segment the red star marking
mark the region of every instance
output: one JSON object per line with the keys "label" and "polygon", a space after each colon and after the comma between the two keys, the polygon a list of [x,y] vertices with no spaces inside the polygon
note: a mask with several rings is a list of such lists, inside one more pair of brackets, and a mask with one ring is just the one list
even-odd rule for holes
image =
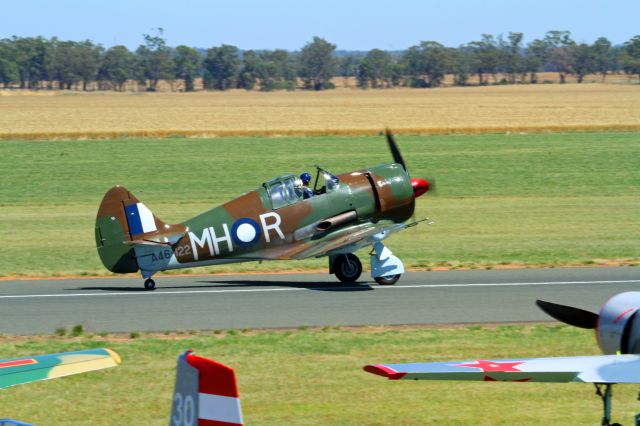
{"label": "red star marking", "polygon": [[472,363],[454,364],[451,366],[457,366],[475,368],[481,369],[484,372],[519,372],[522,371],[514,367],[524,363],[525,362],[498,362],[487,360],[478,360]]}
{"label": "red star marking", "polygon": [[19,359],[21,360],[17,360],[0,362],[0,368],[4,368],[17,366],[33,364],[35,364],[38,362],[34,359]]}

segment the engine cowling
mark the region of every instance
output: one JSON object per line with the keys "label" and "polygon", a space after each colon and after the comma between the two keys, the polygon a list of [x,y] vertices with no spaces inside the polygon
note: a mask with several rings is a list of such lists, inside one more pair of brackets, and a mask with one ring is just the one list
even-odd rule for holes
{"label": "engine cowling", "polygon": [[624,292],[616,295],[609,299],[601,308],[596,329],[596,334],[600,348],[606,354],[614,354],[618,353],[627,354],[640,354],[640,315],[638,312],[640,309],[640,292]]}

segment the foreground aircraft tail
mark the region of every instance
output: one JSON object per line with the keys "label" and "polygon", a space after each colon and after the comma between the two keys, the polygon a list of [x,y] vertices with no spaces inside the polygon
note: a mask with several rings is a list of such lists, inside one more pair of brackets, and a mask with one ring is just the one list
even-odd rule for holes
{"label": "foreground aircraft tail", "polygon": [[120,273],[135,272],[139,269],[133,248],[136,245],[170,245],[183,236],[186,230],[183,225],[169,225],[158,218],[142,203],[124,187],[116,186],[107,191],[100,205],[97,215],[95,229],[96,246],[100,257],[105,267],[113,272]]}
{"label": "foreground aircraft tail", "polygon": [[52,379],[65,376],[117,366],[121,362],[118,354],[108,349],[103,348],[73,352],[69,352],[3,360],[0,360],[0,389],[35,381]]}
{"label": "foreground aircraft tail", "polygon": [[244,424],[234,369],[209,359],[194,355],[190,349],[178,357],[175,387],[170,422],[170,426],[195,425],[222,425],[231,426]]}

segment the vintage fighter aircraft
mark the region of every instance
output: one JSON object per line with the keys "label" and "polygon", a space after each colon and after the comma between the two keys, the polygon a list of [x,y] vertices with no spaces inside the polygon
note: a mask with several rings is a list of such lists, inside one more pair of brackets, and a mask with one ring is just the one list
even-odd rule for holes
{"label": "vintage fighter aircraft", "polygon": [[[598,395],[602,398],[604,407],[603,425],[610,425],[612,386],[617,383],[640,383],[640,292],[626,292],[614,296],[605,303],[598,314],[572,307],[538,300],[537,305],[544,311],[555,319],[577,327],[596,330],[596,338],[601,349],[605,355],[549,358],[535,358],[496,360],[478,360],[422,363],[368,365],[364,367],[365,371],[394,380],[458,380],[532,382],[586,382],[595,384]],[[640,421],[640,413],[636,418]]]}
{"label": "vintage fighter aircraft", "polygon": [[142,272],[145,289],[153,290],[156,284],[151,277],[158,271],[208,265],[261,260],[294,259],[329,256],[329,271],[345,282],[355,282],[362,273],[362,264],[353,251],[372,245],[371,262],[372,277],[382,285],[394,284],[405,270],[402,262],[381,243],[389,235],[417,224],[422,220],[409,222],[414,212],[415,199],[429,190],[429,182],[418,178],[410,178],[404,161],[391,133],[385,133],[394,162],[336,176],[318,166],[312,196],[306,199],[301,181],[292,173],[267,181],[255,190],[179,224],[165,224],[125,188],[120,186],[113,187],[105,195],[98,210],[95,229],[97,250],[105,267],[115,273]]}

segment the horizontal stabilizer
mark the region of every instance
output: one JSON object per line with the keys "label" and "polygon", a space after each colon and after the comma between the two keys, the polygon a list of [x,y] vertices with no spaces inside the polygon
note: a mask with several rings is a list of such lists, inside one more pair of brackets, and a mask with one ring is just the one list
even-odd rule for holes
{"label": "horizontal stabilizer", "polygon": [[171,246],[177,243],[186,233],[179,233],[175,234],[170,234],[166,235],[160,234],[151,238],[140,239],[136,239],[128,241],[123,241],[123,244],[134,246],[136,245],[159,246]]}
{"label": "horizontal stabilizer", "polygon": [[394,380],[454,380],[477,381],[548,382],[578,382],[601,383],[640,383],[640,355],[602,355],[596,356],[518,359],[502,360],[480,360],[422,363],[366,365],[364,371]]}

